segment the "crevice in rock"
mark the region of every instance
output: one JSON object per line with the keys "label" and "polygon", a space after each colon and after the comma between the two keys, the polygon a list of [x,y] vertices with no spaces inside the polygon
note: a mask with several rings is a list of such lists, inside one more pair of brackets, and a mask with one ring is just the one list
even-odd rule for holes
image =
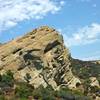
{"label": "crevice in rock", "polygon": [[12,52],[14,54],[20,51],[22,48],[18,48]]}
{"label": "crevice in rock", "polygon": [[53,42],[48,44],[45,49],[44,52],[45,53],[49,51],[58,45],[62,44],[57,40],[53,41]]}

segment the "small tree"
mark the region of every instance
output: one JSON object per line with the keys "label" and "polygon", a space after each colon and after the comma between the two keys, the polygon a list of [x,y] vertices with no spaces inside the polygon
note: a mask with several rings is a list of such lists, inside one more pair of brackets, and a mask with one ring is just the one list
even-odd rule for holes
{"label": "small tree", "polygon": [[8,86],[13,86],[14,82],[14,80],[13,73],[9,70],[4,74],[2,75],[1,82],[2,83]]}
{"label": "small tree", "polygon": [[15,95],[21,98],[29,98],[27,97],[32,96],[32,94],[33,88],[29,85],[28,84],[23,82],[23,83],[18,84],[18,88],[17,86],[15,90]]}

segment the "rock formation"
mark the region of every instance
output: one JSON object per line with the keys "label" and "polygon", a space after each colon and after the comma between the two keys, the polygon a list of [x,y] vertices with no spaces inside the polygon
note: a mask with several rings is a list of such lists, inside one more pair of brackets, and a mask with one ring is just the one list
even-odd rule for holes
{"label": "rock formation", "polygon": [[0,73],[4,73],[8,70],[10,70],[14,72],[14,76],[16,80],[23,81],[26,74],[27,73],[29,73],[31,77],[30,81],[29,83],[33,85],[35,87],[37,87],[42,84],[45,88],[47,85],[51,85],[54,89],[57,89],[58,86],[63,85],[67,85],[71,88],[75,87],[75,83],[78,81],[79,82],[81,81],[73,75],[70,68],[69,67],[71,63],[70,62],[71,55],[70,54],[69,50],[64,46],[63,37],[60,35],[58,33],[55,29],[47,27],[48,26],[44,26],[39,28],[38,28],[27,34],[23,37],[21,37],[3,45],[3,46],[0,47]]}
{"label": "rock formation", "polygon": [[[48,85],[52,86],[52,88],[56,90],[60,88],[62,86],[66,86],[70,88],[70,89],[74,89],[77,88],[77,84],[83,84],[87,77],[90,79],[91,83],[89,84],[98,86],[100,89],[100,65],[99,61],[89,62],[85,62],[78,60],[72,58],[68,48],[65,47],[62,35],[58,34],[60,33],[54,29],[47,26],[42,26],[42,27],[35,29],[24,36],[13,40],[0,46],[0,73],[3,74],[8,70],[11,70],[14,74],[14,76],[15,80],[19,82],[26,81],[27,75],[31,77],[28,79],[28,83],[35,87],[33,88],[37,88],[41,85],[45,87],[49,86]],[[96,65],[97,70],[94,68]],[[95,83],[94,81],[95,79]]]}

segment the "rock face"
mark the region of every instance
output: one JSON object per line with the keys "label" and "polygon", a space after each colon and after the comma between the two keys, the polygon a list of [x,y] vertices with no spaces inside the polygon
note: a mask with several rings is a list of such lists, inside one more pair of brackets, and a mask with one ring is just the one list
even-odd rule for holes
{"label": "rock face", "polygon": [[93,98],[93,100],[98,100],[100,99],[100,61],[82,61],[77,59],[73,59],[68,49],[68,48],[65,47],[62,35],[61,35],[54,29],[47,26],[42,26],[42,27],[35,29],[31,32],[27,33],[25,36],[21,37],[20,37],[9,42],[4,44],[0,44],[0,74],[4,74],[6,71],[11,70],[14,74],[15,83],[20,82],[26,82],[29,84],[30,84],[36,88],[37,88],[42,85],[43,86],[45,87],[50,86],[55,90],[60,90],[60,87],[67,87],[74,90],[78,90],[85,94],[87,93],[87,96],[89,96]]}
{"label": "rock face", "polygon": [[14,74],[14,77],[17,82],[21,82],[25,81],[35,87],[33,88],[37,88],[41,85],[45,87],[50,86],[52,86],[53,89],[58,90],[62,86],[66,86],[70,88],[71,89],[78,89],[82,90],[82,92],[86,91],[87,93],[87,95],[91,95],[91,96],[95,95],[95,98],[99,98],[100,99],[100,73],[100,61],[91,61],[93,62],[87,61],[88,62],[75,59],[72,58],[70,53],[68,49],[64,45],[63,37],[54,29],[46,26],[42,26],[42,27],[35,29],[24,36],[13,40],[7,43],[0,45],[0,74],[4,74],[7,70],[11,70]]}
{"label": "rock face", "polygon": [[17,81],[25,81],[25,78],[27,73],[30,74],[31,78],[29,80],[29,84],[31,84],[36,88],[41,85],[43,85],[45,88],[47,85],[51,85],[54,89],[56,89],[61,85],[67,85],[71,88],[75,87],[76,82],[80,82],[80,80],[73,75],[70,68],[68,67],[71,65],[70,60],[71,57],[70,56],[69,50],[65,47],[63,41],[63,37],[60,35],[58,33],[55,29],[47,27],[48,26],[43,26],[39,28],[38,28],[27,34],[23,37],[21,37],[10,42],[0,47],[0,73],[2,74],[6,72],[8,70],[10,70],[14,72],[14,76]]}

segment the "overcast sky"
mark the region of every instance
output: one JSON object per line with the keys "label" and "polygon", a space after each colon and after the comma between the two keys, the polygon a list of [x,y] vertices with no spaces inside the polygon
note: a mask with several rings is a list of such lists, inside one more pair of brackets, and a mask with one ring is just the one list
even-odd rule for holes
{"label": "overcast sky", "polygon": [[100,59],[100,0],[0,0],[0,42],[6,42],[12,40],[12,39],[23,35],[29,31],[30,31],[33,29],[42,25],[48,25],[48,26],[56,28],[64,37],[65,43],[66,46],[69,47],[71,53],[74,58],[77,58],[85,60]]}

